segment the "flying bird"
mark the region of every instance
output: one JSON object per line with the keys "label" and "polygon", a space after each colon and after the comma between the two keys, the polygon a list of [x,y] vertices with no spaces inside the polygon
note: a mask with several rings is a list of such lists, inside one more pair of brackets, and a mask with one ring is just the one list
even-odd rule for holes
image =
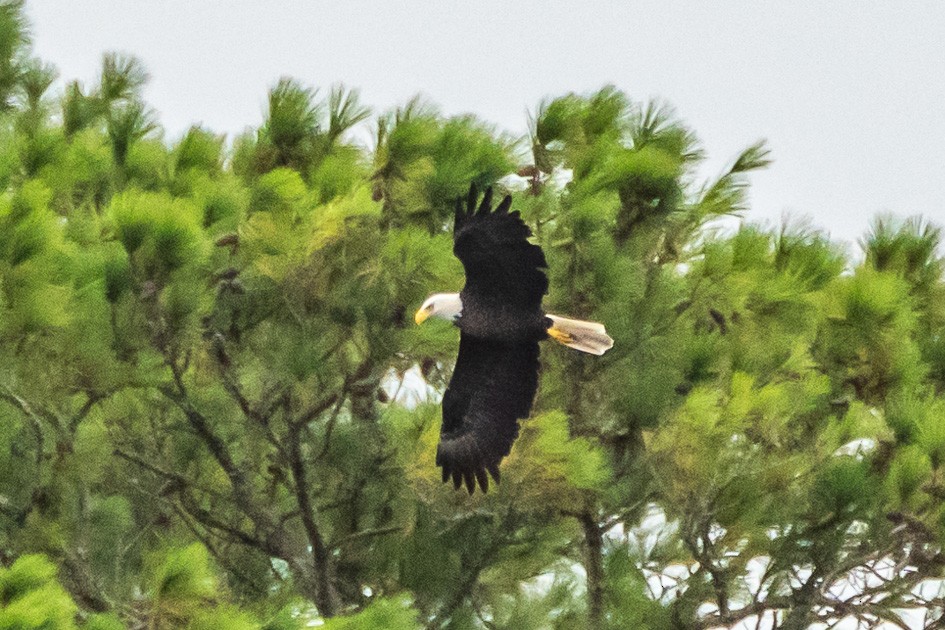
{"label": "flying bird", "polygon": [[466,281],[461,293],[439,293],[429,296],[415,315],[417,325],[432,316],[452,321],[461,331],[459,353],[452,376],[443,398],[441,435],[435,458],[444,482],[452,479],[455,489],[464,483],[470,495],[477,485],[487,493],[490,474],[497,484],[500,480],[499,463],[508,455],[519,431],[518,420],[528,418],[538,385],[539,341],[550,338],[570,348],[600,356],[614,345],[601,324],[545,314],[541,307],[542,298],[547,292],[546,259],[540,247],[527,240],[532,234],[517,212],[509,212],[513,200],[508,195],[492,210],[492,188],[487,189],[477,209],[478,193],[472,185],[465,203],[459,198],[456,203],[454,230],[454,253],[464,265]]}

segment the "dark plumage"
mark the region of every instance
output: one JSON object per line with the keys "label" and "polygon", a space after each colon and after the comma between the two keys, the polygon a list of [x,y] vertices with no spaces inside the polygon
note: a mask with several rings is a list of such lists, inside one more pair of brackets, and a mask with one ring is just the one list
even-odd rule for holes
{"label": "dark plumage", "polygon": [[519,430],[518,420],[528,417],[538,385],[539,351],[538,342],[548,336],[547,330],[551,323],[541,309],[541,301],[548,288],[548,280],[543,270],[547,265],[541,248],[526,241],[532,233],[516,212],[509,212],[512,197],[506,196],[493,212],[491,205],[492,191],[488,188],[481,203],[476,209],[477,193],[472,187],[465,205],[457,200],[454,233],[454,252],[463,264],[467,282],[461,293],[462,314],[456,323],[462,332],[459,353],[453,375],[443,398],[443,420],[436,462],[441,467],[444,481],[451,478],[456,488],[463,482],[471,494],[477,483],[484,492],[488,489],[487,471],[498,483],[500,462],[509,452]]}
{"label": "dark plumage", "polygon": [[452,377],[444,396],[441,435],[435,463],[442,468],[443,481],[451,479],[457,489],[463,482],[471,494],[477,485],[486,492],[490,475],[499,482],[499,463],[508,455],[519,430],[518,421],[528,417],[538,385],[539,341],[551,337],[565,346],[599,356],[614,344],[602,325],[543,313],[541,301],[547,291],[546,260],[539,246],[527,242],[532,233],[516,212],[510,212],[511,200],[507,195],[493,211],[491,188],[477,207],[478,194],[473,186],[465,203],[457,200],[454,233],[454,251],[466,271],[466,284],[460,294],[435,294],[428,298],[414,317],[418,325],[431,316],[452,320],[461,330],[460,350]]}

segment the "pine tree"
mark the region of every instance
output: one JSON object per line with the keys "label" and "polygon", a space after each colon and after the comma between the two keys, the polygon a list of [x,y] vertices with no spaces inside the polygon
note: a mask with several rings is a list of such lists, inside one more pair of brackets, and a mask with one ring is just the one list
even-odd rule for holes
{"label": "pine tree", "polygon": [[[524,142],[471,115],[448,118],[419,97],[374,118],[355,92],[338,85],[325,93],[287,77],[274,83],[261,124],[232,143],[202,126],[168,140],[141,94],[148,74],[136,58],[107,53],[97,83],[51,88],[56,69],[33,58],[21,2],[3,0],[0,11],[0,625],[27,628],[302,628],[317,620],[328,628],[632,628],[807,627],[850,617],[869,627],[921,618],[930,629],[942,622],[945,343],[940,229],[918,218],[879,217],[854,253],[799,220],[771,228],[743,221],[735,231],[719,231],[714,219],[748,214],[748,178],[771,161],[764,142],[750,144],[714,179],[699,181],[705,153],[695,133],[665,103],[636,101],[613,87],[550,99],[535,107]],[[434,462],[441,395],[451,371],[459,335],[448,325],[413,326],[409,315],[430,291],[462,287],[462,268],[452,254],[451,204],[472,183],[510,192],[549,260],[548,310],[604,322],[617,344],[600,359],[544,347],[540,393],[494,491],[469,497],[440,484]],[[374,124],[376,143],[368,149],[353,141],[355,127]]]}

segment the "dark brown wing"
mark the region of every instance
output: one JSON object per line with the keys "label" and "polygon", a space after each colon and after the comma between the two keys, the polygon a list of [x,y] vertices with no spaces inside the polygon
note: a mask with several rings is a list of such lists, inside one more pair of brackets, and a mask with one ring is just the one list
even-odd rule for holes
{"label": "dark brown wing", "polygon": [[457,489],[463,482],[471,495],[477,482],[483,493],[488,489],[488,471],[498,483],[500,477],[499,464],[509,453],[519,431],[518,420],[528,417],[538,385],[539,357],[538,341],[527,341],[509,344],[479,339],[463,334],[455,369],[443,400],[443,420],[435,464],[442,467],[443,482],[451,478]]}
{"label": "dark brown wing", "polygon": [[464,266],[466,279],[463,295],[471,295],[476,303],[498,303],[515,307],[521,310],[540,310],[543,295],[548,291],[548,280],[543,270],[548,265],[540,246],[527,242],[532,232],[516,212],[509,212],[512,197],[506,196],[493,212],[491,205],[492,189],[487,189],[480,205],[476,209],[477,191],[473,185],[465,204],[457,199],[454,226],[454,252]]}

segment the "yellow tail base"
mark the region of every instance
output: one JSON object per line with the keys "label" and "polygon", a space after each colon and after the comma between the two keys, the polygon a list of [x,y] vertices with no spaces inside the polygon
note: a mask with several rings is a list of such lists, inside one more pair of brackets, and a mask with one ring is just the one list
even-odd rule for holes
{"label": "yellow tail base", "polygon": [[573,337],[568,333],[556,328],[553,326],[548,329],[548,335],[553,339],[559,343],[563,345],[567,345],[573,342]]}
{"label": "yellow tail base", "polygon": [[613,339],[607,334],[604,326],[599,323],[570,319],[553,315],[547,315],[553,324],[547,329],[548,336],[561,344],[579,351],[596,355],[602,355],[613,346]]}

